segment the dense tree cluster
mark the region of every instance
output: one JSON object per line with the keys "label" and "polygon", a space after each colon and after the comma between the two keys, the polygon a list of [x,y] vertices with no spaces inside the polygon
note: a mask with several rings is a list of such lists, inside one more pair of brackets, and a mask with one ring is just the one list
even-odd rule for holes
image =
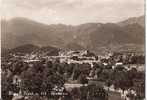
{"label": "dense tree cluster", "polygon": [[103,88],[93,84],[92,85],[88,85],[86,88],[85,86],[78,88],[74,88],[71,92],[73,100],[108,100],[108,94]]}
{"label": "dense tree cluster", "polygon": [[[89,85],[90,80],[87,78],[91,78],[99,82],[101,82],[105,83],[105,86],[109,87],[113,85],[116,89],[122,89],[123,91],[128,89],[132,89],[136,91],[137,93],[137,98],[144,98],[145,92],[144,88],[145,82],[145,74],[146,73],[138,71],[135,67],[130,70],[126,70],[124,66],[128,64],[142,64],[145,62],[142,62],[144,58],[143,56],[128,56],[124,57],[121,55],[114,55],[107,59],[101,59],[101,62],[97,63],[93,63],[92,67],[91,64],[87,63],[80,64],[76,63],[71,63],[69,64],[65,62],[64,63],[60,63],[59,58],[54,61],[50,61],[46,59],[43,58],[39,60],[41,61],[30,62],[26,62],[22,59],[20,59],[13,57],[6,57],[6,58],[2,60],[2,66],[1,64],[2,72],[2,96],[4,100],[11,100],[12,96],[10,92],[22,92],[32,93],[36,93],[40,96],[34,96],[36,97],[31,96],[28,100],[45,100],[45,98],[53,98],[53,100],[60,98],[63,100],[107,100],[108,96],[105,90],[97,85]],[[83,84],[83,86],[79,88],[75,88],[70,91],[67,91],[63,85],[67,82],[76,82],[80,84]],[[67,96],[52,96],[51,93],[54,89],[61,89],[62,87]],[[127,62],[122,65],[118,65],[116,66],[118,67],[112,68],[115,64],[117,62],[125,62],[123,61]],[[16,80],[20,83],[14,84],[14,78],[19,78]],[[46,96],[42,95],[42,91],[43,92],[48,94]],[[131,93],[129,96],[132,97]],[[88,84],[88,86],[84,85]]]}

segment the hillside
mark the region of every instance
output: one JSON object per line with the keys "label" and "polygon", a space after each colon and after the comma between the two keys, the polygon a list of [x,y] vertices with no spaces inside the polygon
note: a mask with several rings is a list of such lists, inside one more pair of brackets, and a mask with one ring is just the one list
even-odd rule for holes
{"label": "hillside", "polygon": [[39,49],[39,47],[31,44],[24,44],[26,45],[22,45],[10,50],[12,53],[30,53],[34,51]]}
{"label": "hillside", "polygon": [[54,31],[56,30],[52,28],[51,28],[47,25],[36,22],[28,19],[22,18],[14,18],[16,19],[12,19],[8,21],[3,21],[2,24],[2,45],[6,48],[14,48],[21,45],[28,44],[32,44],[36,45],[43,46],[51,44],[51,45],[55,45],[59,43],[61,43],[60,38],[55,37]]}
{"label": "hillside", "polygon": [[1,33],[2,39],[2,47],[5,48],[15,48],[15,47],[27,44],[31,44],[39,46],[55,46],[59,48],[66,49],[77,49],[81,48],[90,49],[95,51],[101,48],[106,48],[110,47],[123,45],[128,44],[144,45],[145,36],[144,21],[144,17],[142,16],[140,17],[136,17],[125,20],[118,23],[105,23],[107,24],[99,23],[87,23],[75,26],[70,25],[56,24],[47,25],[40,23],[24,18],[16,18],[9,20],[3,20],[1,21],[2,25],[2,35]]}
{"label": "hillside", "polygon": [[131,24],[135,24],[136,23],[143,27],[145,26],[145,17],[143,16],[139,16],[141,17],[132,17],[126,20],[119,22],[118,25],[123,26]]}

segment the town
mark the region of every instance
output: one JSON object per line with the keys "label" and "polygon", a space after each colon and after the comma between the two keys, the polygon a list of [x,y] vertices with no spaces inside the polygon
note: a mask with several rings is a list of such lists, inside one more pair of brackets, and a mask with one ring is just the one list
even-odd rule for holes
{"label": "town", "polygon": [[2,79],[2,98],[5,100],[145,100],[145,56],[143,53],[129,52],[110,52],[105,55],[98,55],[88,50],[76,50],[78,51],[70,50],[60,50],[56,53],[52,53],[37,51],[29,53],[10,53],[6,56],[2,57],[1,67]]}

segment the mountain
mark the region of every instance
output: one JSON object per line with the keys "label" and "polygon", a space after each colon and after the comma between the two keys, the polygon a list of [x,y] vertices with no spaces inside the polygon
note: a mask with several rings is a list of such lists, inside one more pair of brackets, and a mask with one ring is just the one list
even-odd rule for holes
{"label": "mountain", "polygon": [[136,24],[134,23],[138,24],[143,27],[145,26],[145,16],[141,16],[139,17],[135,17],[129,18],[126,20],[119,22],[118,25],[123,26],[131,24]]}
{"label": "mountain", "polygon": [[5,56],[10,53],[21,54],[26,54],[31,53],[36,54],[39,55],[37,54],[44,55],[57,56],[59,51],[59,49],[55,47],[49,46],[39,47],[35,45],[29,44],[24,44],[26,45],[17,46],[16,48],[10,49],[2,49],[2,56]]}
{"label": "mountain", "polygon": [[46,47],[49,46],[55,46],[58,48],[67,49],[71,49],[75,50],[80,49],[87,49],[99,52],[105,50],[114,49],[114,46],[124,46],[127,44],[142,45],[144,45],[145,37],[144,39],[145,34],[144,23],[144,16],[140,16],[142,17],[136,17],[127,19],[127,20],[116,23],[105,23],[107,24],[99,23],[87,23],[75,26],[70,25],[58,24],[54,24],[48,25],[40,23],[24,18],[16,18],[9,20],[3,20],[1,21],[2,25],[1,24],[2,32],[2,39],[1,43],[3,48],[15,48],[22,45],[29,44]]}
{"label": "mountain", "polygon": [[38,53],[42,55],[54,56],[58,56],[59,51],[60,49],[56,47],[50,46],[43,46],[45,47],[41,47],[35,51],[33,52],[37,54],[38,54]]}
{"label": "mountain", "polygon": [[55,45],[62,42],[62,41],[59,36],[59,39],[55,33],[54,35],[55,29],[52,28],[47,25],[36,22],[28,19],[22,18],[15,18],[13,19],[12,19],[8,21],[2,21],[2,46],[4,46],[6,48],[12,48],[22,45],[27,44],[31,44],[43,46],[50,45]]}
{"label": "mountain", "polygon": [[67,44],[64,48],[68,50],[84,50],[85,48],[78,44],[73,42],[74,43],[71,43]]}
{"label": "mountain", "polygon": [[91,39],[90,39],[94,47],[95,46],[102,45],[117,44],[124,44],[131,43],[140,44],[144,43],[144,38],[145,34],[144,36],[145,31],[144,30],[140,25],[136,24],[127,25],[123,27],[121,27],[115,24],[109,23],[105,24],[104,24],[99,28],[93,32],[92,32],[90,36]]}
{"label": "mountain", "polygon": [[15,53],[30,53],[34,51],[39,49],[39,47],[31,44],[24,44],[26,45],[22,45],[10,50],[10,52]]}

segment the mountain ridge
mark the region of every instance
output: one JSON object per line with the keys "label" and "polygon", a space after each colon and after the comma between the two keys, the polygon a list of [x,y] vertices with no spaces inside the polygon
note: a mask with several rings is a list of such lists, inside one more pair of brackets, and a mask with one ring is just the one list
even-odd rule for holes
{"label": "mountain ridge", "polygon": [[[131,44],[133,43],[138,45],[139,44],[144,44],[144,37],[145,35],[144,28],[143,24],[140,24],[140,19],[142,21],[144,19],[144,15],[140,17],[136,18],[136,16],[133,24],[132,18],[127,19],[127,20],[116,23],[104,23],[106,24],[100,23],[87,23],[74,26],[72,25],[56,24],[48,25],[36,22],[29,19],[23,18],[17,18],[7,21],[1,21],[2,23],[2,27],[1,25],[2,31],[2,35],[1,33],[2,39],[2,47],[7,48],[15,48],[15,47],[27,44],[31,44],[39,46],[56,46],[59,48],[65,48],[65,50],[67,46],[73,43],[74,43],[75,47],[78,45],[82,45],[81,46],[81,48],[89,49],[93,49],[95,50],[100,47],[105,46],[119,44],[117,45]],[[80,46],[77,46],[78,49]]]}

